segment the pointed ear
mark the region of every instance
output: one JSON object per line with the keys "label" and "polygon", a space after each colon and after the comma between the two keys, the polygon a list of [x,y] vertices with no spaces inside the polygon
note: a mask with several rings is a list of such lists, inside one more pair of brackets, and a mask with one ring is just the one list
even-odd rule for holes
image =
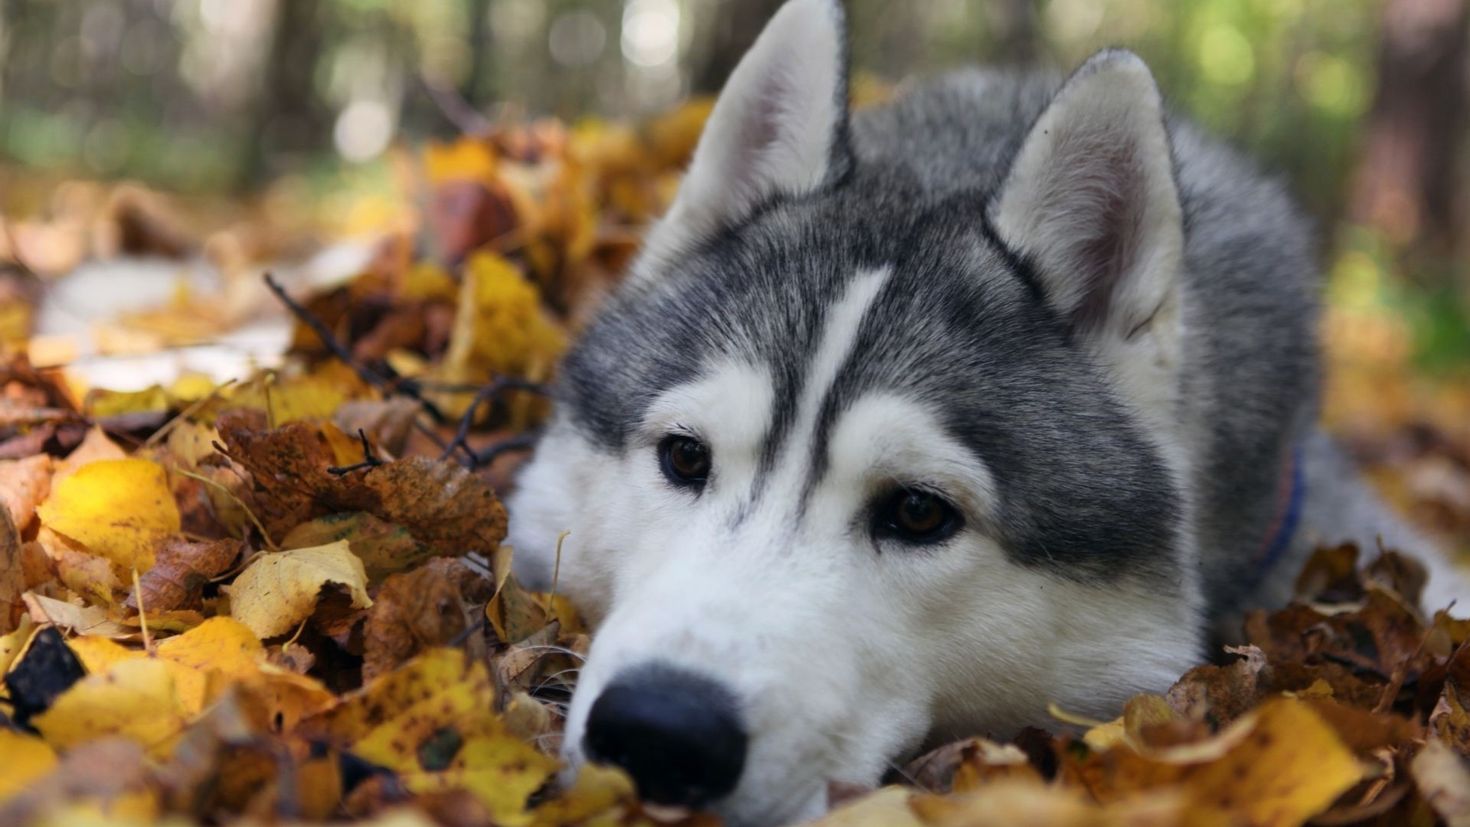
{"label": "pointed ear", "polygon": [[1029,132],[990,211],[990,221],[1002,240],[1030,259],[1052,308],[1084,333],[1110,333],[1130,340],[1164,310],[1173,315],[1177,279],[1182,260],[1183,230],[1170,146],[1159,92],[1145,63],[1130,51],[1112,50],[1095,55],[1068,79]]}
{"label": "pointed ear", "polygon": [[788,0],[767,23],[765,29],[731,74],[712,111],[670,211],[650,235],[647,247],[654,255],[666,255],[703,240],[746,219],[763,202],[775,196],[804,194],[841,175],[850,163],[847,146],[847,77],[844,16],[840,0]]}

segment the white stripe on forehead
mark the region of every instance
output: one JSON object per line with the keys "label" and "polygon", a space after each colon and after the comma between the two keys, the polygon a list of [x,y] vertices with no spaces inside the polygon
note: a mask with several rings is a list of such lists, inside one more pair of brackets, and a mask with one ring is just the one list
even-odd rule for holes
{"label": "white stripe on forehead", "polygon": [[856,343],[863,319],[892,273],[891,268],[885,267],[858,273],[826,315],[819,344],[806,366],[793,425],[782,446],[783,460],[778,459],[773,475],[777,496],[788,495],[795,504],[810,469],[815,432],[822,407]]}

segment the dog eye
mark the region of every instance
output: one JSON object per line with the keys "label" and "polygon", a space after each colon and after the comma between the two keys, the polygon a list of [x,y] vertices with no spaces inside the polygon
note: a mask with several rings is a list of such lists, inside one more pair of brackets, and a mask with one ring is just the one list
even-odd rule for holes
{"label": "dog eye", "polygon": [[670,435],[661,441],[658,448],[662,472],[670,482],[677,486],[686,487],[702,487],[709,475],[712,461],[709,449],[703,442],[686,435]]}
{"label": "dog eye", "polygon": [[881,500],[875,513],[874,530],[877,535],[889,537],[913,544],[934,544],[949,538],[961,527],[962,519],[953,506],[936,494],[919,489],[901,488]]}

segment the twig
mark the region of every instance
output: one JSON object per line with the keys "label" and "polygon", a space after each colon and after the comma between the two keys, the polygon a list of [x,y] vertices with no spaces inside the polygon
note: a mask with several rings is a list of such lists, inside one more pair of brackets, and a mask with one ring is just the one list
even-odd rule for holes
{"label": "twig", "polygon": [[455,436],[445,448],[440,459],[449,459],[457,450],[464,449],[474,465],[482,464],[477,456],[467,448],[466,441],[480,406],[488,401],[492,401],[503,392],[509,390],[519,390],[542,394],[547,393],[541,384],[516,377],[501,377],[477,390],[475,396],[460,420]]}
{"label": "twig", "polygon": [[364,458],[362,462],[347,466],[329,466],[327,470],[333,475],[340,476],[359,470],[381,466],[384,462],[374,454],[363,429],[359,428],[358,433],[362,448]]}
{"label": "twig", "polygon": [[496,442],[473,456],[473,467],[478,468],[492,463],[501,456],[507,453],[531,450],[535,445],[540,435],[539,431],[534,430],[521,433]]}
{"label": "twig", "polygon": [[419,382],[397,375],[389,366],[387,376],[355,359],[347,348],[339,341],[323,322],[299,303],[292,299],[270,273],[265,273],[264,280],[269,289],[291,312],[294,316],[313,330],[326,348],[337,358],[352,369],[366,382],[389,394],[401,394],[414,398],[437,424],[444,424],[448,419],[439,407],[422,395],[422,387]]}

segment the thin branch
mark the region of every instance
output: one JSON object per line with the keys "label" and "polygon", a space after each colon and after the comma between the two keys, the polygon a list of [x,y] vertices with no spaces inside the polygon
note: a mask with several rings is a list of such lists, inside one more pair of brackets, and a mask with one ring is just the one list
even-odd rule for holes
{"label": "thin branch", "polygon": [[364,458],[362,462],[347,466],[329,466],[327,470],[333,475],[340,476],[360,470],[381,466],[384,462],[374,454],[363,429],[359,428],[357,432],[360,440]]}
{"label": "thin branch", "polygon": [[313,330],[326,348],[337,358],[350,367],[366,382],[389,394],[401,394],[414,398],[438,425],[449,421],[437,405],[422,396],[421,386],[417,381],[399,376],[388,367],[388,374],[384,375],[355,359],[347,348],[336,337],[321,320],[292,298],[270,273],[265,273],[264,280],[269,289],[291,312],[299,320]]}
{"label": "thin branch", "polygon": [[476,456],[465,444],[481,404],[494,400],[502,393],[509,390],[521,390],[545,395],[546,391],[541,384],[516,377],[501,377],[477,390],[474,398],[460,420],[455,436],[445,448],[440,459],[448,459],[458,450],[463,449],[473,463],[479,464]]}
{"label": "thin branch", "polygon": [[539,436],[539,431],[534,430],[521,433],[496,442],[474,455],[474,467],[481,467],[492,463],[501,456],[507,453],[526,451],[533,449]]}

